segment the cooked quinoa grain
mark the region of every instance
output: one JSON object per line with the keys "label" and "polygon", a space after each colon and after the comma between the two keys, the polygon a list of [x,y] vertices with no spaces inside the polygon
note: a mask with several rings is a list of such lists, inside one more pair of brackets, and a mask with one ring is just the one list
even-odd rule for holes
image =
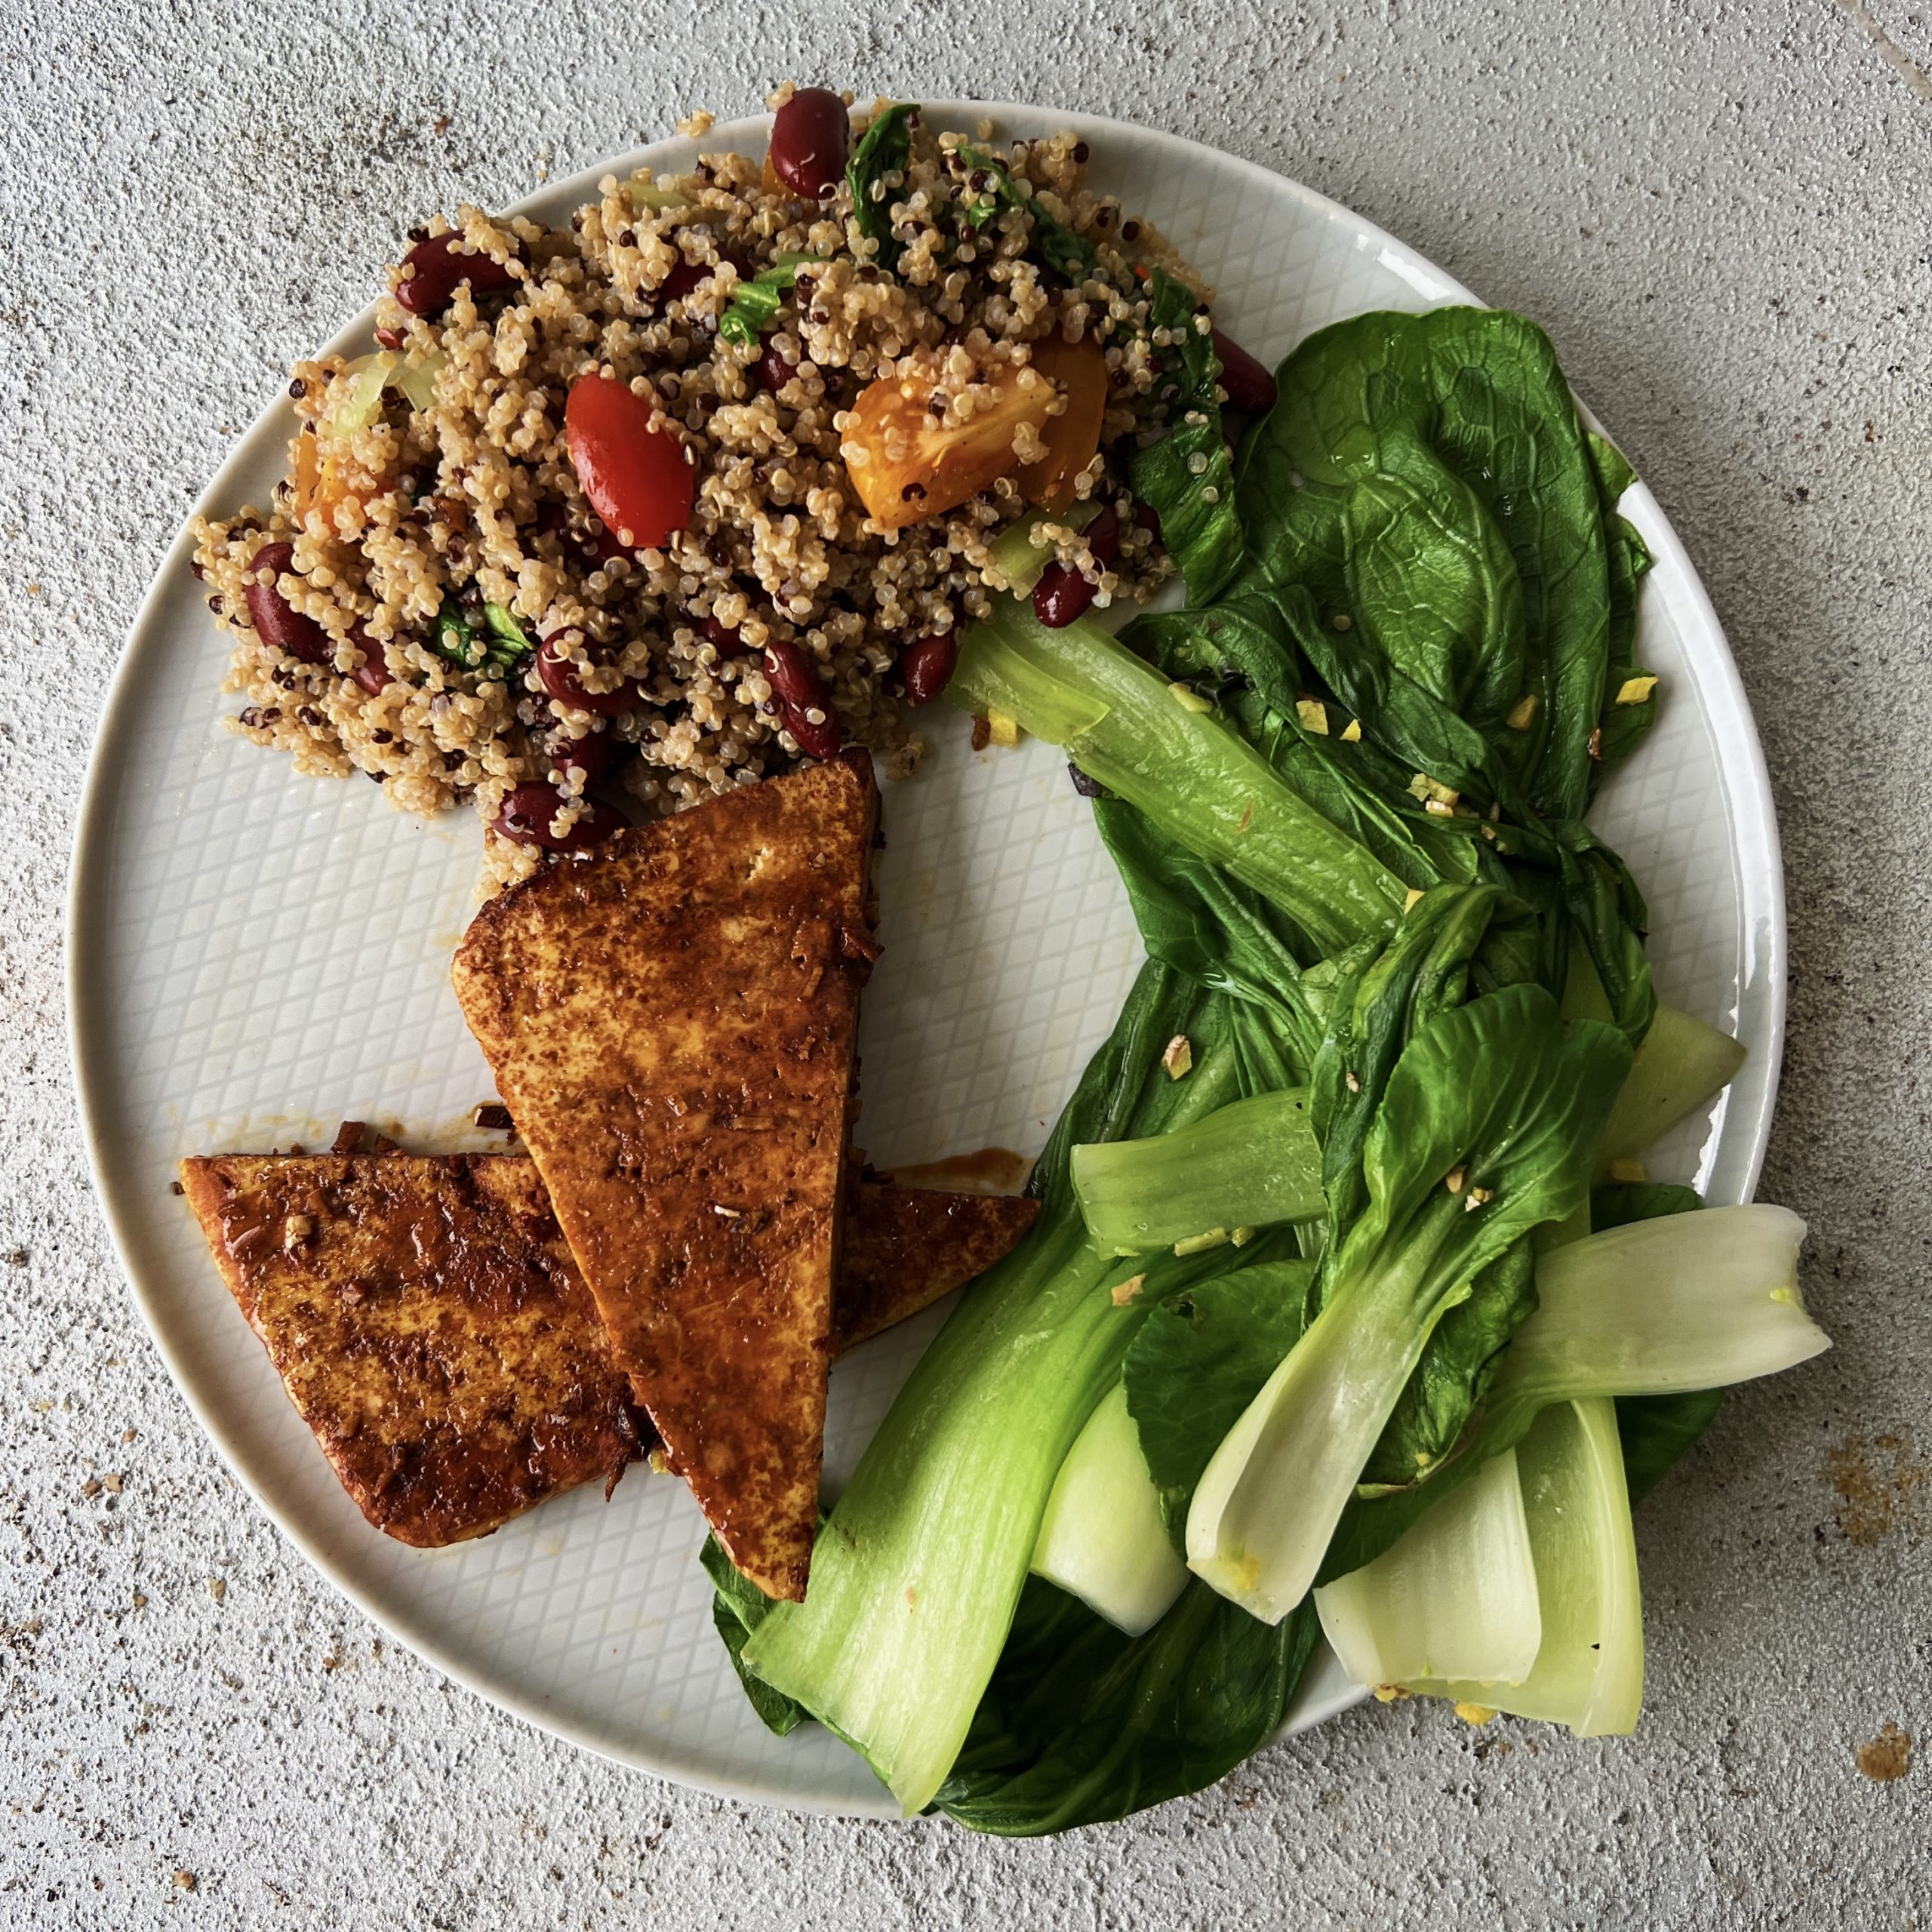
{"label": "cooked quinoa grain", "polygon": [[[679,809],[854,740],[906,776],[923,747],[902,712],[901,654],[964,627],[1010,586],[988,547],[1028,509],[1029,480],[1051,472],[1075,389],[1035,363],[1088,343],[1099,435],[1068,461],[1061,508],[1035,515],[1035,537],[1109,600],[1143,598],[1171,568],[1155,540],[1135,525],[1126,464],[1163,426],[1166,331],[1151,328],[1143,281],[1158,266],[1210,298],[1149,225],[1084,186],[1088,147],[1070,134],[1005,148],[914,122],[903,163],[872,181],[865,209],[843,180],[822,202],[800,199],[756,159],[717,152],[675,178],[612,178],[561,228],[466,207],[417,229],[377,309],[375,354],[299,362],[288,390],[300,426],[272,503],[197,524],[195,570],[233,651],[226,688],[243,700],[230,728],[312,774],[368,774],[397,808],[428,815],[467,802],[485,823],[488,891],[620,822],[600,798],[620,797],[632,817]],[[607,528],[580,478],[565,413],[574,386],[589,380],[668,464],[681,527]],[[931,448],[974,445],[986,480],[944,507]],[[1039,235],[1051,223],[1091,245],[1091,270],[1056,273]],[[1111,506],[1128,537],[1103,559],[1081,533],[1096,510]],[[855,144],[885,103],[853,115]]]}

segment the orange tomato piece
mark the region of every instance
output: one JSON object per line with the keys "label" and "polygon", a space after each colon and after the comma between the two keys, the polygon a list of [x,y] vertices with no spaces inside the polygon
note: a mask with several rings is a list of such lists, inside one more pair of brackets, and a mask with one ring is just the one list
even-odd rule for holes
{"label": "orange tomato piece", "polygon": [[[1008,368],[992,385],[995,395],[966,422],[950,426],[935,421],[928,408],[932,384],[896,376],[878,378],[861,392],[844,435],[848,474],[869,516],[884,530],[903,528],[959,506],[1018,467],[1013,440],[1023,424],[1044,432],[1054,392],[1051,384],[1025,368]],[[854,448],[863,453],[862,461],[852,462]]]}
{"label": "orange tomato piece", "polygon": [[1046,454],[1018,469],[1015,478],[1026,501],[1056,514],[1063,512],[1074,503],[1075,478],[1091,460],[1098,448],[1107,401],[1108,376],[1102,345],[1090,337],[1071,344],[1057,335],[1032,344],[1032,366],[1060,386],[1067,396],[1065,411],[1049,419],[1044,431]]}
{"label": "orange tomato piece", "polygon": [[346,441],[306,432],[295,437],[292,466],[293,506],[297,520],[306,524],[309,514],[318,512],[331,532],[334,532],[334,512],[337,506],[351,497],[364,497],[382,485],[383,479],[371,476],[351,460]]}

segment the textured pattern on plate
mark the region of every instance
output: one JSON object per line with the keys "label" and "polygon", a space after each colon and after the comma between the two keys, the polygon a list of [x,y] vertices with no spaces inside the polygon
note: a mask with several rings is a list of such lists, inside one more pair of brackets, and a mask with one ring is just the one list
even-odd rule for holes
{"label": "textured pattern on plate", "polygon": [[[746,1706],[713,1631],[696,1554],[703,1524],[679,1485],[634,1470],[607,1507],[594,1487],[552,1503],[488,1540],[436,1553],[413,1552],[375,1535],[340,1492],[215,1273],[168,1179],[183,1152],[327,1141],[343,1115],[403,1123],[414,1147],[484,1146],[467,1118],[491,1087],[448,989],[447,962],[470,912],[478,835],[462,817],[429,826],[390,813],[367,784],[295,779],[285,762],[226,737],[214,723],[223,656],[177,546],[137,626],[97,747],[75,870],[73,983],[77,1060],[103,1196],[143,1309],[185,1393],[245,1482],[340,1588],[434,1662],[509,1708],[586,1746],[691,1783],[797,1804],[884,1811],[883,1795],[854,1757],[814,1730],[773,1740]],[[882,1165],[996,1143],[1035,1152],[1085,1056],[1110,1025],[1138,955],[1124,900],[1060,761],[1042,746],[974,756],[953,713],[930,722],[937,754],[918,780],[886,791],[881,959],[865,1008],[861,1143]],[[1646,662],[1669,680],[1662,723],[1599,814],[1651,894],[1657,976],[1666,998],[1742,1033],[1753,1059],[1724,1106],[1683,1133],[1658,1171],[1696,1178],[1721,1199],[1747,1196],[1761,1155],[1780,1044],[1783,934],[1775,835],[1750,718],[1709,606],[1656,505],[1639,489],[1626,506],[1660,556],[1643,604]],[[1221,288],[1221,318],[1248,346],[1272,360],[1309,330],[1370,306],[1425,307],[1463,292],[1401,245],[1298,186],[1223,155],[1091,118],[995,109],[1003,134],[1074,125],[1091,139],[1108,186],[1160,223]],[[833,1371],[828,1476],[841,1481],[944,1312],[937,1309],[858,1350]],[[210,488],[211,506],[266,500],[291,420],[278,404]],[[1312,1721],[1352,1694],[1315,1672],[1298,1716]],[[589,192],[599,168],[531,205],[554,219]],[[716,129],[705,146],[761,146],[761,126]],[[688,165],[695,144],[678,141],[649,152],[659,169]]]}

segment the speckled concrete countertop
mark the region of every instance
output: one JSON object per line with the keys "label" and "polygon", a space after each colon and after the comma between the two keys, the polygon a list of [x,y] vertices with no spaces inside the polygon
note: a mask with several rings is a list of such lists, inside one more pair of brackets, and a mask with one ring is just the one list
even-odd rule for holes
{"label": "speckled concrete countertop", "polygon": [[[1932,897],[1924,828],[1932,821],[1932,373],[1927,360],[1932,20],[1907,0],[1363,4],[1265,10],[1244,5],[763,4],[265,9],[194,0],[150,9],[10,0],[0,17],[9,104],[0,158],[0,1925],[1104,1927],[1438,1924],[1923,1924],[1932,1921],[1932,1762],[1860,1746],[1932,1727],[1932,1323],[1927,1297]],[[1507,1719],[1477,1733],[1438,1706],[1369,1707],[1258,1758],[1202,1797],[1056,1843],[983,1843],[954,1829],[804,1820],[698,1797],[587,1758],[506,1718],[383,1641],[284,1544],[202,1439],[139,1325],[91,1198],[69,1100],[60,986],[64,854],[101,693],[145,583],[184,507],[297,355],[360,307],[407,223],[460,197],[491,203],[662,132],[691,106],[746,112],[783,75],[899,93],[1034,100],[1117,114],[1205,140],[1306,180],[1401,235],[1487,296],[1543,319],[1573,376],[1675,518],[1728,629],[1763,731],[1786,842],[1794,964],[1786,1093],[1761,1192],[1812,1220],[1806,1291],[1838,1346],[1795,1376],[1746,1390],[1639,1517],[1651,1651],[1648,1717],[1637,1739],[1586,1744]]]}

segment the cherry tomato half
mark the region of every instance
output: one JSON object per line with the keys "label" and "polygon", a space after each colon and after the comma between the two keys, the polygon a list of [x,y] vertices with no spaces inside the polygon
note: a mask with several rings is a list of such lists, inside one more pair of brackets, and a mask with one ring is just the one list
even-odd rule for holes
{"label": "cherry tomato half", "polygon": [[568,451],[578,480],[598,517],[629,549],[660,548],[689,521],[695,481],[681,445],[672,434],[651,427],[651,405],[620,380],[599,374],[582,377],[572,385],[566,405],[565,425]]}

